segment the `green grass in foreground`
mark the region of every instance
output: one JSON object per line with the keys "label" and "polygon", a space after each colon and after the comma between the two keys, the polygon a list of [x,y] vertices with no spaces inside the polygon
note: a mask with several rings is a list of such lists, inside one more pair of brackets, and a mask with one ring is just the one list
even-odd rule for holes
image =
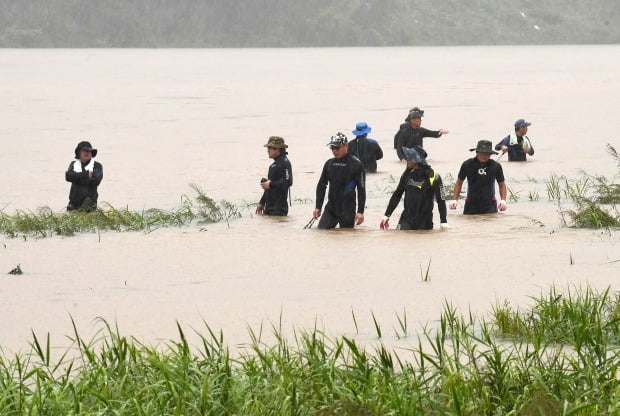
{"label": "green grass in foreground", "polygon": [[77,211],[58,213],[53,212],[50,207],[43,207],[34,212],[17,211],[13,216],[0,211],[0,232],[12,238],[19,236],[49,237],[54,235],[71,236],[81,232],[91,232],[108,230],[121,231],[143,231],[150,232],[158,228],[174,226],[184,226],[196,221],[201,224],[221,222],[240,217],[240,212],[236,206],[226,201],[217,202],[205,195],[203,191],[196,185],[189,185],[196,191],[197,195],[193,200],[186,196],[182,197],[182,205],[170,211],[154,208],[139,212],[131,211],[127,209],[117,209],[111,206],[90,213]]}
{"label": "green grass in foreground", "polygon": [[619,296],[608,290],[577,289],[561,295],[554,288],[536,300],[532,309],[520,312],[506,305],[496,308],[489,320],[458,315],[453,307],[446,304],[437,329],[425,329],[420,338],[411,338],[411,348],[398,351],[386,348],[379,340],[373,347],[366,347],[350,337],[328,337],[319,330],[297,331],[292,343],[284,338],[279,328],[273,328],[274,345],[266,345],[258,334],[250,329],[250,343],[233,357],[224,343],[222,332],[216,333],[207,326],[200,348],[190,347],[185,334],[179,325],[179,339],[158,347],[147,346],[104,323],[102,333],[90,342],[81,338],[74,325],[74,347],[53,363],[49,338],[44,343],[34,335],[30,353],[8,357],[0,356],[0,408],[3,415],[59,414],[102,415],[518,415],[585,415],[620,414],[620,396],[618,340]]}

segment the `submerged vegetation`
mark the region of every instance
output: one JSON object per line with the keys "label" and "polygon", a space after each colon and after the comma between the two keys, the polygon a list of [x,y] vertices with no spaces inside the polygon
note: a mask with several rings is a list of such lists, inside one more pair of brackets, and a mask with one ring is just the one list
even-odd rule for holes
{"label": "submerged vegetation", "polygon": [[71,347],[56,360],[52,358],[49,334],[45,341],[33,334],[30,352],[12,357],[0,356],[0,407],[6,415],[46,414],[189,415],[583,415],[618,414],[620,410],[619,296],[609,290],[577,289],[561,294],[554,288],[540,296],[530,310],[515,310],[506,304],[495,309],[489,320],[478,319],[473,315],[459,316],[453,307],[446,303],[437,328],[425,328],[419,337],[407,335],[406,320],[399,343],[410,339],[410,346],[398,351],[384,346],[381,328],[373,314],[378,341],[369,347],[348,336],[328,337],[321,330],[297,331],[292,342],[284,338],[281,328],[273,327],[274,346],[262,342],[262,332],[249,331],[251,341],[234,355],[224,343],[223,334],[206,326],[206,335],[198,334],[200,347],[191,346],[182,328],[178,325],[179,339],[158,347],[152,347],[124,335],[104,321],[99,336],[90,341],[81,338],[74,324]]}
{"label": "submerged vegetation", "polygon": [[[593,228],[620,227],[620,216],[616,204],[620,204],[620,184],[616,183],[618,175],[610,180],[602,176],[592,175],[582,172],[581,177],[575,181],[570,181],[565,177],[559,177],[555,174],[551,176],[550,180],[547,184],[547,195],[550,200],[556,201],[564,225],[569,225],[580,228]],[[612,145],[607,145],[608,151],[617,162],[620,169],[620,156]],[[570,209],[565,208],[563,204],[565,200],[571,201],[574,208]],[[565,219],[570,218],[570,222]]]}
{"label": "submerged vegetation", "polygon": [[0,232],[12,238],[20,236],[49,237],[54,235],[65,236],[72,236],[81,232],[91,232],[108,230],[121,231],[143,231],[150,232],[158,228],[174,226],[184,226],[194,222],[200,224],[215,223],[237,218],[241,216],[239,209],[231,203],[226,201],[217,202],[209,197],[195,184],[190,185],[197,195],[193,200],[187,196],[183,196],[180,206],[172,210],[165,210],[154,208],[148,209],[141,212],[132,211],[126,208],[118,209],[108,205],[91,213],[78,211],[57,213],[46,207],[39,208],[36,212],[17,211],[14,215],[9,215],[0,210]]}

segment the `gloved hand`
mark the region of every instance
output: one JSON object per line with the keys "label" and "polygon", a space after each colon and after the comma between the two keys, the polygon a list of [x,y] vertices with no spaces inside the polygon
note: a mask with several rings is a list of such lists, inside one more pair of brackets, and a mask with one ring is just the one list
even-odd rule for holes
{"label": "gloved hand", "polygon": [[458,207],[458,202],[455,200],[449,204],[449,208],[453,210],[456,210]]}
{"label": "gloved hand", "polygon": [[446,222],[444,223],[440,223],[440,229],[442,230],[446,230],[450,228],[449,224]]}
{"label": "gloved hand", "polygon": [[380,229],[382,229],[387,230],[389,227],[389,217],[385,216],[384,216],[380,224]]}
{"label": "gloved hand", "polygon": [[507,209],[507,204],[505,200],[500,200],[498,204],[498,208],[501,213]]}

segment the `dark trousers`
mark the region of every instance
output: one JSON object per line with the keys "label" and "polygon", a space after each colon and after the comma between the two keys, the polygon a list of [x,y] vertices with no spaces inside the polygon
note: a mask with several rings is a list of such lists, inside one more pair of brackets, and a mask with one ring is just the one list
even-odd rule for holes
{"label": "dark trousers", "polygon": [[465,203],[463,214],[469,215],[484,214],[497,213],[497,206],[495,200],[478,201],[467,199]]}
{"label": "dark trousers", "polygon": [[338,215],[327,209],[322,213],[319,221],[318,228],[321,229],[328,229],[335,228],[339,224],[340,228],[353,228],[355,219],[355,210]]}

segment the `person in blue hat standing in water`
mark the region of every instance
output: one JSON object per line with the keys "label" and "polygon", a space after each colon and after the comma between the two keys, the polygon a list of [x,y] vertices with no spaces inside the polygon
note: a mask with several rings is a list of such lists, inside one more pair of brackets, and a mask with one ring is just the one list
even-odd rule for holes
{"label": "person in blue hat standing in water", "polygon": [[514,125],[514,132],[508,135],[495,146],[495,150],[502,151],[502,154],[508,152],[508,161],[527,161],[527,155],[534,156],[534,149],[527,135],[528,127],[532,124],[524,119],[518,119]]}
{"label": "person in blue hat standing in water", "polygon": [[440,217],[440,228],[445,229],[449,228],[447,221],[447,210],[445,198],[445,192],[442,181],[441,176],[432,169],[426,162],[426,152],[421,147],[417,146],[412,148],[403,148],[402,152],[407,161],[407,167],[401,177],[398,185],[391,197],[383,219],[380,224],[381,229],[389,229],[389,218],[398,205],[404,192],[404,209],[400,217],[397,228],[401,230],[433,230],[433,208],[436,200]]}
{"label": "person in blue hat standing in water", "polygon": [[351,132],[357,137],[349,142],[349,152],[360,159],[367,173],[376,173],[377,169],[377,161],[383,158],[383,152],[378,142],[371,138],[367,137],[372,130],[372,128],[365,122],[362,121],[357,123],[355,129]]}

